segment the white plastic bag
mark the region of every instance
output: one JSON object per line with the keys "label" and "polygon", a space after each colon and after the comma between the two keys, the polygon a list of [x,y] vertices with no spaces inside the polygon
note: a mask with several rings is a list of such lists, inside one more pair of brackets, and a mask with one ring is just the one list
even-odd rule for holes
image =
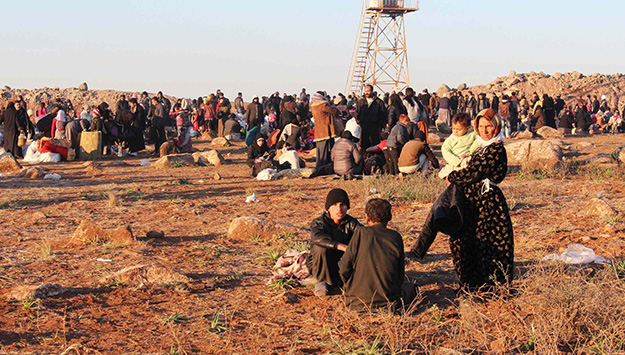
{"label": "white plastic bag", "polygon": [[150,161],[146,159],[142,159],[140,162],[140,165],[143,166],[149,166],[151,165]]}
{"label": "white plastic bag", "polygon": [[254,193],[252,193],[252,195],[247,196],[246,201],[244,202],[249,203],[256,203],[260,202],[256,197]]}
{"label": "white plastic bag", "polygon": [[291,166],[290,168],[293,169],[300,169],[301,167],[299,163],[299,160],[297,152],[295,150],[291,150],[283,149],[281,154],[279,158],[279,162],[280,164],[284,164],[284,162],[289,162]]}
{"label": "white plastic bag", "polygon": [[264,181],[272,180],[275,176],[277,172],[277,170],[269,168],[267,168],[258,173],[257,177],[257,180]]}
{"label": "white plastic bag", "polygon": [[579,244],[573,244],[568,246],[562,254],[550,254],[544,257],[542,260],[552,260],[561,261],[567,264],[579,264],[600,263],[604,263],[608,261],[606,259],[600,256],[596,255],[592,249]]}
{"label": "white plastic bag", "polygon": [[43,179],[46,180],[52,180],[57,181],[61,179],[61,175],[54,173],[50,174],[46,174]]}

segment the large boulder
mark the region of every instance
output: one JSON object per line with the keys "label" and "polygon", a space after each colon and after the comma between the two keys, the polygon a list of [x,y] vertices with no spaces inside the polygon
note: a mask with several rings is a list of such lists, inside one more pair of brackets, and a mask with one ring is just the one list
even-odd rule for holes
{"label": "large boulder", "polygon": [[22,169],[22,167],[10,153],[5,153],[1,155],[0,156],[0,173],[6,173],[16,171],[18,171]]}
{"label": "large boulder", "polygon": [[512,138],[521,139],[530,139],[534,138],[534,134],[530,131],[529,130],[525,130],[523,131],[519,131],[515,132],[512,134]]}
{"label": "large boulder", "polygon": [[609,217],[617,216],[617,212],[606,202],[602,199],[598,198],[594,198],[587,202],[585,209],[586,215],[590,216]]}
{"label": "large boulder", "polygon": [[464,90],[468,88],[466,83],[461,83],[463,84],[458,85],[457,90],[462,91],[460,90]]}
{"label": "large boulder", "polygon": [[163,142],[159,148],[159,156],[162,157],[176,153],[175,147],[172,143],[168,142]]}
{"label": "large boulder", "polygon": [[428,136],[428,144],[439,143],[443,142],[443,138],[439,135],[434,133],[429,133]]}
{"label": "large boulder", "polygon": [[90,221],[83,220],[74,233],[70,241],[71,243],[82,244],[100,244],[109,242],[116,244],[127,245],[134,244],[136,240],[129,225],[120,227],[115,230],[105,230]]}
{"label": "large boulder", "polygon": [[536,132],[537,135],[545,139],[559,139],[564,138],[564,134],[561,132],[551,127],[547,126],[542,126],[544,127],[539,128]]}
{"label": "large boulder", "polygon": [[78,86],[78,90],[83,91],[88,91],[88,86],[86,82],[84,82]]}
{"label": "large boulder", "polygon": [[154,285],[168,285],[185,284],[189,282],[190,280],[187,276],[175,270],[157,264],[155,265],[138,265],[125,268],[111,275],[103,277],[100,281],[102,284],[122,283],[128,286],[139,287]]}
{"label": "large boulder", "polygon": [[195,162],[192,154],[188,153],[183,154],[173,154],[164,156],[152,164],[152,166],[160,169],[169,168],[173,167],[175,165],[179,165],[190,166],[195,164]]}
{"label": "large boulder", "polygon": [[303,230],[291,225],[276,223],[272,221],[257,217],[247,216],[236,218],[231,222],[228,232],[228,238],[239,240],[250,240],[258,237],[264,240],[270,240],[284,233],[292,233],[297,234]]}
{"label": "large boulder", "polygon": [[529,169],[548,170],[561,167],[563,154],[561,148],[549,141],[541,140],[525,140],[506,145],[507,156],[509,165],[515,165],[520,166],[524,169]]}
{"label": "large boulder", "polygon": [[222,155],[218,151],[214,150],[207,151],[201,152],[196,152],[192,154],[194,160],[196,164],[201,165],[209,165],[218,166],[223,165],[225,161]]}
{"label": "large boulder", "polygon": [[448,85],[444,84],[442,84],[438,89],[436,92],[439,97],[442,97],[443,94],[448,93],[452,90],[450,88]]}

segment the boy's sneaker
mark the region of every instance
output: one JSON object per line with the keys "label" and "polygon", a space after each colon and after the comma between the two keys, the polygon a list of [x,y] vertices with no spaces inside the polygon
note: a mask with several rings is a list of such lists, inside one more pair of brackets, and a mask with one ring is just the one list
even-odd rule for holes
{"label": "boy's sneaker", "polygon": [[314,295],[318,297],[323,297],[327,296],[328,291],[326,282],[319,282],[315,284],[315,286]]}

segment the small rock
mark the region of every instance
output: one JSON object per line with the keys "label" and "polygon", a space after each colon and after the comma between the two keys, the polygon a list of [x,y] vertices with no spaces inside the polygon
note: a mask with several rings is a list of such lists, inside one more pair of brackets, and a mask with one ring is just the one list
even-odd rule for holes
{"label": "small rock", "polygon": [[298,296],[295,294],[289,292],[285,292],[283,296],[284,298],[285,303],[292,304],[298,303]]}
{"label": "small rock", "polygon": [[590,216],[609,217],[617,215],[616,211],[606,202],[600,198],[593,198],[587,203],[585,208],[586,214]]}
{"label": "small rock", "polygon": [[203,152],[196,152],[192,154],[194,160],[196,164],[201,165],[209,165],[218,166],[223,165],[225,161],[222,155],[217,151],[215,149]]}
{"label": "small rock", "polygon": [[617,227],[614,225],[609,223],[605,225],[604,232],[608,234],[615,234],[619,231]]}
{"label": "small rock", "polygon": [[29,299],[39,299],[52,298],[57,297],[67,292],[69,290],[61,285],[55,284],[43,284],[38,286],[34,285],[20,286],[16,286],[8,295],[9,300],[14,300],[23,301]]}
{"label": "small rock", "polygon": [[224,137],[215,137],[211,142],[212,145],[222,146],[226,147],[231,145],[230,144],[228,140]]}
{"label": "small rock", "polygon": [[91,221],[83,220],[74,233],[70,241],[71,243],[82,244],[100,244],[108,242],[125,245],[132,244],[136,242],[131,229],[130,226],[123,226],[113,231],[105,230],[101,228]]}
{"label": "small rock", "polygon": [[138,287],[142,287],[148,285],[177,285],[183,283],[187,283],[191,280],[187,276],[173,269],[171,269],[161,265],[138,265],[125,268],[114,274],[103,278],[99,281],[104,284],[109,284],[113,282],[119,282],[129,286]]}
{"label": "small rock", "polygon": [[15,159],[12,154],[8,153],[3,153],[5,154],[0,155],[0,173],[7,173],[9,172],[18,171],[22,169],[22,167]]}
{"label": "small rock", "polygon": [[86,82],[84,82],[78,86],[78,89],[81,91],[86,91],[88,90],[88,86]]}
{"label": "small rock", "polygon": [[215,173],[213,177],[213,179],[217,181],[222,179],[221,175],[219,173]]}
{"label": "small rock", "polygon": [[160,231],[151,230],[146,233],[146,237],[150,239],[157,239],[164,238],[165,234],[164,231]]}
{"label": "small rock", "polygon": [[508,76],[509,78],[513,78],[516,77],[516,71],[512,70],[510,70]]}
{"label": "small rock", "polygon": [[153,167],[162,169],[165,168],[171,168],[173,164],[181,164],[187,166],[194,165],[195,161],[191,153],[186,153],[184,154],[173,154],[164,156],[152,164]]}
{"label": "small rock", "polygon": [[31,216],[37,220],[42,220],[47,219],[47,217],[43,212],[40,211],[36,212]]}
{"label": "small rock", "polygon": [[245,216],[233,219],[228,230],[228,238],[238,240],[251,240],[252,238],[259,237],[266,240],[274,238],[282,233],[295,233],[299,234],[301,230],[291,225],[277,223],[258,217]]}
{"label": "small rock", "polygon": [[442,133],[443,134],[451,134],[451,127],[450,127],[444,122],[439,119],[438,118],[435,122],[438,132]]}
{"label": "small rock", "polygon": [[556,138],[554,139],[559,139],[564,138],[564,134],[557,130],[551,127],[547,126],[543,126],[536,131],[536,134],[541,137],[547,139]]}
{"label": "small rock", "polygon": [[429,133],[428,136],[428,144],[436,143],[440,143],[443,141],[442,137],[437,134],[433,133]]}

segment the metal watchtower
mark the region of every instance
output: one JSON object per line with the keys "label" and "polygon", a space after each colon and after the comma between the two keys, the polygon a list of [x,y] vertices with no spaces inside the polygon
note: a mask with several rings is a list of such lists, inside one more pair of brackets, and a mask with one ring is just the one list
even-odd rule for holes
{"label": "metal watchtower", "polygon": [[419,10],[419,0],[363,0],[361,20],[355,45],[346,86],[346,94],[352,92],[361,93],[364,84],[372,84],[375,90],[380,92],[399,91],[404,89],[410,85],[408,66],[406,39],[404,21],[404,14]]}

